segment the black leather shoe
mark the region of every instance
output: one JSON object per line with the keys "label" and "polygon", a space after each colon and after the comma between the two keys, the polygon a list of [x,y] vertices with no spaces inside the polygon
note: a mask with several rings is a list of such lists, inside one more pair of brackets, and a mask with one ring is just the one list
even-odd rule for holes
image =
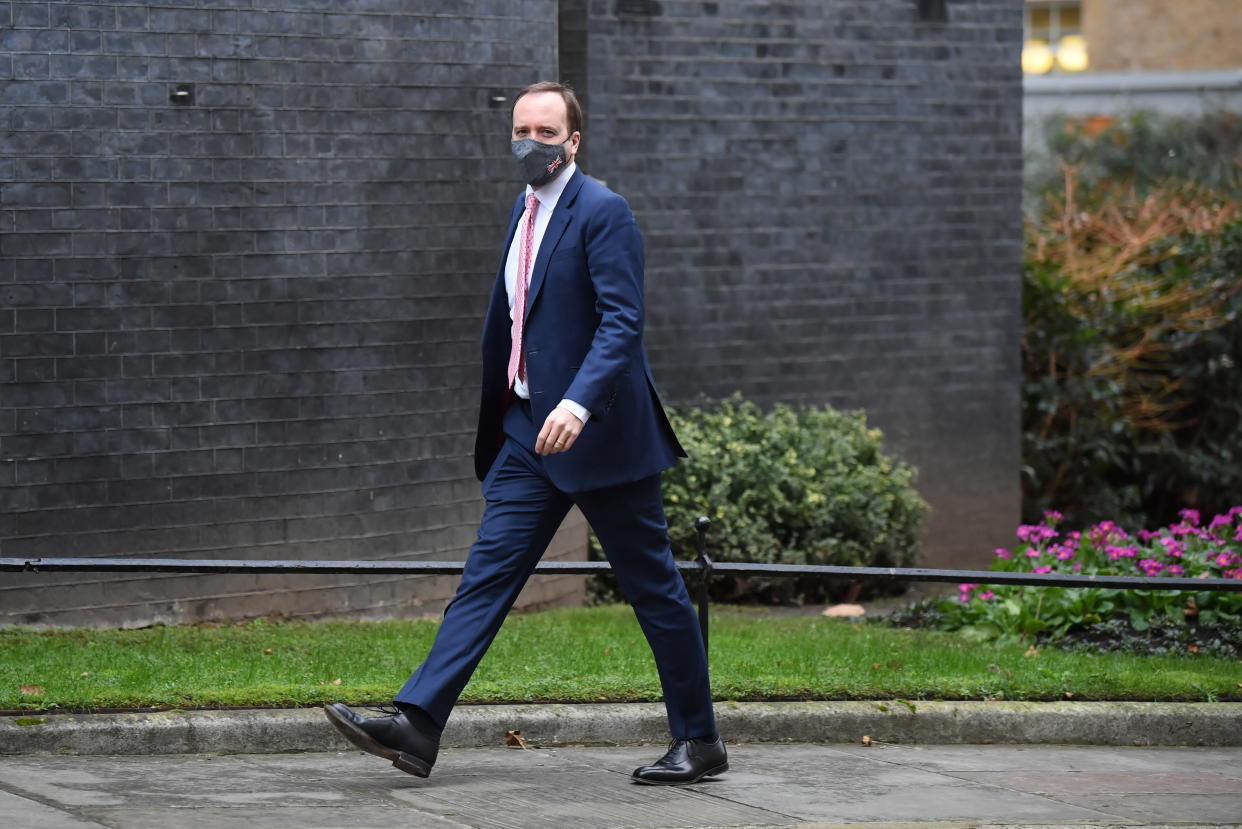
{"label": "black leather shoe", "polygon": [[325,714],[341,734],[358,748],[391,761],[393,766],[414,776],[427,777],[436,759],[439,745],[439,735],[417,728],[401,711],[389,716],[365,718],[342,703],[332,703],[325,706]]}
{"label": "black leather shoe", "polygon": [[727,755],[723,741],[718,737],[713,741],[693,739],[689,740],[677,739],[673,740],[667,753],[654,764],[640,767],[632,773],[632,782],[656,785],[682,785],[696,782],[705,777],[717,775],[728,770]]}

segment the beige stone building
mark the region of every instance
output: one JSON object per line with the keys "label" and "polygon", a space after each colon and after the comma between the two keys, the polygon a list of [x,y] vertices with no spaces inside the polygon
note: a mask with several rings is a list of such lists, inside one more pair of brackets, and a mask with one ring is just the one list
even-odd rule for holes
{"label": "beige stone building", "polygon": [[1024,73],[1024,110],[1029,140],[1041,119],[1050,115],[1108,119],[1137,110],[1190,116],[1209,111],[1242,112],[1242,0],[1026,0],[1021,62]]}
{"label": "beige stone building", "polygon": [[1026,4],[1026,48],[1024,52],[1024,68],[1028,74],[1213,70],[1242,68],[1242,0],[1028,0]]}

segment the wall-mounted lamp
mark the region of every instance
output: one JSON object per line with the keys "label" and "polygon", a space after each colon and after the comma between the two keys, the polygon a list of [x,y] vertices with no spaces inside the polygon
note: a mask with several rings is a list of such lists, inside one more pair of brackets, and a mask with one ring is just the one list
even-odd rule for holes
{"label": "wall-mounted lamp", "polygon": [[180,84],[175,87],[170,94],[170,101],[176,105],[189,105],[193,103],[194,99],[193,84]]}
{"label": "wall-mounted lamp", "polygon": [[917,0],[918,4],[918,17],[921,22],[943,23],[948,21],[947,0]]}
{"label": "wall-mounted lamp", "polygon": [[1057,47],[1056,57],[1058,66],[1064,71],[1071,72],[1080,72],[1086,70],[1089,65],[1086,40],[1081,35],[1068,35],[1061,38]]}

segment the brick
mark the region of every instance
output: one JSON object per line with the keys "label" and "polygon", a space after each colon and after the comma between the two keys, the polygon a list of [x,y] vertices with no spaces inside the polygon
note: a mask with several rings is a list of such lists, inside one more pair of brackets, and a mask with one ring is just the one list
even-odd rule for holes
{"label": "brick", "polygon": [[50,27],[54,29],[64,28],[82,30],[106,30],[116,28],[117,10],[110,4],[50,3]]}

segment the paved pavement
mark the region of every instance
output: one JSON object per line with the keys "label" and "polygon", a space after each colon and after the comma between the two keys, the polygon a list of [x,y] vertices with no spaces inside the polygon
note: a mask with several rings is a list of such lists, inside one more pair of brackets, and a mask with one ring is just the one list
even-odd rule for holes
{"label": "paved pavement", "polygon": [[730,746],[731,771],[715,780],[680,788],[638,786],[627,781],[631,769],[660,755],[664,746],[446,749],[429,779],[406,777],[379,759],[356,751],[244,755],[80,756],[26,755],[0,757],[0,826],[10,829],[353,829],[570,828],[837,826],[898,828],[1104,826],[1242,826],[1242,748],[967,745],[749,744]]}

